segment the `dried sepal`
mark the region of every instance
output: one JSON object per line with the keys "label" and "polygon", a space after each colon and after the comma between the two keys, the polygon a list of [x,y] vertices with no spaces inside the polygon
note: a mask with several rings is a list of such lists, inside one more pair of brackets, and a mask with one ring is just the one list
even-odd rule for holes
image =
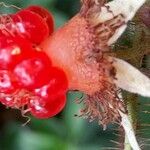
{"label": "dried sepal", "polygon": [[123,59],[114,58],[114,66],[116,69],[116,80],[114,80],[115,84],[119,87],[130,92],[135,93],[136,93],[143,96],[150,97],[150,79],[134,67],[128,63],[122,60]]}
{"label": "dried sepal", "polygon": [[80,12],[81,15],[86,18],[86,17],[89,18],[87,17],[92,17],[97,13],[99,12],[101,8],[104,4],[106,1],[107,0],[81,0],[82,6]]}
{"label": "dried sepal", "polygon": [[145,6],[141,8],[139,13],[139,17],[144,24],[149,28],[150,28],[150,6]]}
{"label": "dried sepal", "polygon": [[108,42],[108,45],[110,45],[114,43],[121,35],[123,33],[127,26],[127,22],[133,18],[138,9],[142,6],[145,1],[146,0],[114,0],[112,1],[107,3],[99,9],[99,12],[95,14],[96,15],[92,18],[94,23],[96,24],[103,23],[114,18],[118,16],[122,16],[122,17],[119,22],[120,22],[121,26],[118,27],[112,35]]}
{"label": "dried sepal", "polygon": [[[133,150],[141,150],[141,149],[138,143],[137,142],[135,135],[134,130],[127,114],[125,114],[119,111],[121,118],[121,124],[124,129],[126,137],[128,138],[128,142],[129,142]],[[124,143],[127,144],[129,143]]]}
{"label": "dried sepal", "polygon": [[89,121],[92,121],[97,120],[99,125],[102,125],[104,130],[105,130],[108,124],[111,123],[115,123],[120,124],[121,120],[120,112],[127,114],[127,111],[122,99],[118,96],[121,91],[114,85],[108,82],[106,82],[104,88],[92,95],[88,95],[80,101],[78,102],[83,102],[85,108],[81,109],[79,116],[83,116],[82,117],[87,119],[88,117]]}
{"label": "dried sepal", "polygon": [[132,19],[139,8],[144,4],[145,0],[114,0],[112,1],[107,3],[101,8],[101,12],[100,12],[99,16],[98,16],[101,21],[102,22],[112,19],[113,17],[118,15],[121,14],[125,17],[125,20],[126,22]]}

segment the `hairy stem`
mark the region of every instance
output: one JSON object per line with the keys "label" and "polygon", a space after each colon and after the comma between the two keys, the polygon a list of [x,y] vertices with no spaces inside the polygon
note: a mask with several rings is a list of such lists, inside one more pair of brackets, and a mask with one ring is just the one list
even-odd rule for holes
{"label": "hairy stem", "polygon": [[[118,42],[119,46],[117,45],[115,45],[114,50],[114,52],[118,58],[120,58],[129,62],[136,67],[139,68],[142,66],[142,61],[145,55],[148,55],[150,52],[150,48],[149,50],[150,44],[150,38],[149,34],[150,34],[149,30],[142,25],[137,17],[135,17],[135,23],[131,23],[126,31],[129,32],[129,35],[124,35],[121,39],[121,40],[125,39],[125,40],[131,37],[131,39],[132,45],[125,46],[121,44],[120,45],[120,41]],[[123,95],[127,108],[128,112],[128,116],[131,123],[133,127],[133,132],[136,133],[136,130],[138,122],[138,96],[135,94],[131,94],[127,93]],[[131,137],[129,137],[126,133],[124,141],[124,150],[130,150],[133,148],[130,142],[131,141]],[[136,150],[141,148],[135,148]],[[135,33],[131,35],[130,34],[130,33]],[[136,144],[136,142],[134,139],[133,142],[134,140]],[[141,44],[136,44],[139,43]],[[127,37],[128,36],[130,37]]]}
{"label": "hairy stem", "polygon": [[[133,138],[136,136],[136,131],[138,123],[138,96],[135,94],[127,93],[123,95],[124,99],[124,100],[126,104],[128,112],[128,116],[129,122],[130,122],[133,129],[133,135],[134,133],[133,137],[134,136],[131,140],[131,137],[128,135],[129,133],[127,134],[125,134],[124,146],[124,150],[140,150],[140,148],[137,143],[136,139]],[[132,63],[133,64],[137,66],[140,66],[141,65],[141,61],[134,61],[135,59],[133,61],[133,62],[130,60]],[[133,145],[131,143],[131,141],[136,144],[134,146],[133,148]],[[139,59],[141,59],[140,56]],[[125,132],[127,133],[127,131]],[[125,128],[124,129],[125,131]]]}
{"label": "hairy stem", "polygon": [[125,131],[125,139],[124,146],[124,150],[130,150],[132,148],[134,150],[140,150],[140,148],[138,144],[135,136],[134,131],[132,124],[129,119],[128,115],[124,114],[121,112],[120,111],[121,118],[122,116],[122,120],[121,124],[123,127]]}
{"label": "hairy stem", "polygon": [[[138,109],[137,106],[138,104],[137,97],[138,99],[137,95],[133,94],[130,94],[128,93],[125,99],[127,107],[128,112],[128,116],[130,121],[132,125],[134,134],[136,134],[136,129],[137,125],[138,121],[137,123],[138,120],[137,117],[138,119],[137,113]],[[130,147],[129,141],[127,135],[125,137],[124,146],[124,150],[131,150],[131,145]]]}

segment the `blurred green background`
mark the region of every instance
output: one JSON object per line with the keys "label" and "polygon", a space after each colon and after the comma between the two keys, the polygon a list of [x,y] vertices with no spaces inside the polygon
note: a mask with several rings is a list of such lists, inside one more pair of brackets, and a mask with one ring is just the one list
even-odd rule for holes
{"label": "blurred green background", "polygon": [[[28,119],[21,116],[20,111],[18,110],[6,109],[5,106],[0,105],[0,150],[98,150],[107,149],[104,147],[114,147],[115,143],[114,141],[118,140],[116,134],[116,126],[110,125],[106,131],[103,131],[101,126],[100,126],[95,122],[90,123],[86,120],[73,116],[77,114],[81,106],[80,106],[75,103],[75,99],[82,97],[81,93],[69,92],[68,95],[68,100],[67,105],[61,114],[59,114],[55,117],[47,120],[39,120],[31,117],[31,121],[26,125],[22,126]],[[43,6],[53,13],[55,20],[56,28],[62,25],[70,18],[79,10],[80,6],[79,0],[7,0],[3,0],[7,5],[12,4],[22,8],[26,7],[29,5],[37,4]],[[0,6],[0,13],[9,13],[14,11],[13,9],[7,8]],[[147,118],[144,119],[147,120]]]}

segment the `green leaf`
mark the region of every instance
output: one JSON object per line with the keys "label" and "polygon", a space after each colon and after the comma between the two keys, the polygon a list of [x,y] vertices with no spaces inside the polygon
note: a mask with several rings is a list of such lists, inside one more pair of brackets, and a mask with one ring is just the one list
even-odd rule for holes
{"label": "green leaf", "polygon": [[67,143],[63,140],[60,139],[56,136],[55,136],[48,134],[41,133],[35,132],[28,130],[22,130],[16,140],[16,142],[18,149],[23,150],[51,150],[49,149],[56,150],[60,149],[64,150],[66,149]]}

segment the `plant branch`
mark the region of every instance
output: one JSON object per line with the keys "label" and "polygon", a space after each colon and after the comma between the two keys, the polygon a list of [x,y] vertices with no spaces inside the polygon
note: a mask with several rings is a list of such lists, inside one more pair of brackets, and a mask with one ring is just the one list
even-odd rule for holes
{"label": "plant branch", "polygon": [[[149,50],[150,44],[150,34],[149,29],[142,25],[141,24],[137,18],[136,19],[136,23],[131,23],[128,28],[127,31],[129,35],[123,35],[119,41],[118,44],[115,45],[113,50],[116,55],[116,57],[120,58],[129,62],[136,67],[139,68],[142,66],[142,62],[145,55],[149,55],[150,53],[150,48]],[[140,148],[137,143],[135,136],[138,120],[138,96],[135,94],[131,94],[127,93],[126,96],[124,94],[124,98],[127,108],[128,112],[128,116],[121,114],[122,118],[122,125],[125,131],[124,150],[129,150],[133,149],[136,150],[140,150]],[[126,40],[131,37],[132,45],[124,46],[120,44],[121,41]]]}
{"label": "plant branch", "polygon": [[132,124],[129,119],[128,115],[124,114],[125,113],[120,112],[120,114],[122,118],[122,120],[121,124],[123,127],[125,131],[125,138],[126,136],[124,146],[124,150],[131,150],[131,146],[133,150],[141,150],[139,146],[135,137],[134,130],[132,126]]}

